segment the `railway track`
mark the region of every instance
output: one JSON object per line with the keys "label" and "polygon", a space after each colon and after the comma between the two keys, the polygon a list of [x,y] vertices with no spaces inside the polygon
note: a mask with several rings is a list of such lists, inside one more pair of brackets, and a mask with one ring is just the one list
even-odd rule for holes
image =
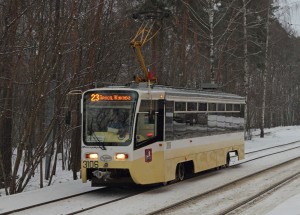
{"label": "railway track", "polygon": [[[294,159],[275,166],[243,178],[236,180],[210,191],[172,205],[153,212],[148,214],[182,214],[183,212],[186,214],[190,214],[197,211],[201,211],[202,214],[227,215],[241,214],[242,208],[261,198],[266,194],[284,185],[295,178],[300,176],[299,166],[300,164],[300,155],[299,158]],[[276,178],[275,176],[284,171],[287,173]],[[293,167],[287,171],[286,171],[286,167],[292,165]],[[266,178],[273,178],[270,182]]]}
{"label": "railway track", "polygon": [[[51,214],[77,214],[98,207],[118,201],[122,200],[122,199],[134,196],[151,189],[148,187],[126,187],[120,188],[108,187],[104,187],[99,189],[78,194],[68,196],[61,198],[32,205],[8,211],[0,212],[0,215],[9,214],[31,214],[29,215],[38,214],[43,214],[51,208]],[[69,212],[67,213],[65,208],[68,208]]]}
{"label": "railway track", "polygon": [[243,210],[244,207],[251,207],[251,204],[255,204],[255,201],[260,201],[265,198],[270,194],[280,188],[293,181],[299,179],[300,175],[300,171],[299,171],[283,179],[278,182],[267,188],[262,190],[256,194],[252,196],[250,196],[243,201],[240,202],[240,203],[233,205],[219,213],[220,214],[225,215],[229,215],[240,214]]}
{"label": "railway track", "polygon": [[[47,200],[43,202],[38,203],[34,203],[30,205],[21,207],[17,207],[11,210],[3,211],[1,209],[0,214],[1,215],[15,213],[21,212],[24,211],[35,208],[45,205],[57,202],[62,201],[69,199],[70,199],[81,196],[88,195],[89,193],[93,193],[98,191],[96,190],[91,190],[93,191],[89,191],[76,194],[64,196],[64,197],[59,198],[51,200]],[[103,188],[99,188],[99,190],[101,189]]]}
{"label": "railway track", "polygon": [[[284,147],[291,146],[296,144],[300,144],[299,143],[300,140],[296,141],[295,141],[284,144],[282,144],[274,146],[261,149],[252,151],[245,153],[247,155],[255,153],[264,151],[272,149]],[[296,148],[300,147],[300,146],[296,146],[295,148]],[[292,147],[291,149],[293,149]]]}
{"label": "railway track", "polygon": [[[147,214],[180,214],[185,213],[187,214],[199,211],[203,214],[226,215],[232,215],[241,213],[243,207],[246,207],[266,194],[273,191],[300,176],[299,166],[300,164],[300,156],[298,157],[262,170],[230,182],[211,190],[192,197],[152,212]],[[290,143],[254,151],[246,154],[258,153],[264,151],[276,148],[291,146],[288,148],[283,150],[260,156],[241,162],[228,168],[234,168],[243,164],[269,156],[300,148],[300,146],[292,146],[295,144],[299,144],[299,141],[295,141]],[[235,193],[242,193],[247,194],[252,192],[250,192],[243,190],[247,184],[253,184],[260,177],[262,182],[267,178],[277,178],[270,184],[261,183],[263,188],[257,190],[257,187],[254,187],[255,192],[245,197],[233,197]],[[292,164],[295,166],[286,175],[278,177],[275,173],[279,174],[285,171],[287,166],[291,165]],[[242,190],[237,191],[236,187],[243,187]],[[216,208],[216,204],[219,199],[218,206]],[[190,207],[194,208],[191,212]],[[223,207],[219,205],[224,203]],[[221,196],[221,201],[218,196]]]}
{"label": "railway track", "polygon": [[[170,208],[168,207],[164,207],[164,208],[157,210],[155,210],[149,213],[145,212],[148,210],[142,211],[144,210],[139,210],[139,211],[135,213],[134,211],[129,212],[129,214],[159,214],[167,208]],[[88,214],[97,214],[101,212],[110,211],[110,205],[106,205],[105,207],[96,209],[97,208],[93,208],[90,212],[85,213]],[[288,152],[287,151],[300,148],[300,142],[298,142],[299,146],[294,146],[295,142],[292,143],[283,145],[282,145],[285,149],[280,151],[284,152]],[[150,193],[145,192],[145,196],[153,195],[158,193],[161,192],[165,192],[159,189],[154,190],[156,191],[150,191]],[[128,200],[128,202],[134,202],[138,205],[146,204],[144,203],[148,201],[139,201],[135,202],[135,200]],[[116,205],[117,208],[120,204],[120,208],[125,205],[129,205],[128,204],[126,200],[128,199],[124,199],[124,203],[118,202],[121,203]],[[258,150],[256,153],[258,153],[262,151],[270,150],[274,149],[271,147],[267,149]],[[269,156],[274,155],[280,153],[279,151],[276,152],[272,151],[269,155]],[[246,162],[254,161],[258,159],[259,159],[259,156],[251,159]],[[209,193],[214,191],[215,190],[211,190],[199,196],[205,196]],[[171,205],[171,209],[173,207],[177,207],[180,203],[176,202],[175,204]],[[241,163],[239,164],[231,167],[231,168],[235,168],[243,164]],[[263,158],[267,156],[265,154],[264,156],[260,156],[261,158]],[[188,201],[192,199],[193,198],[189,198],[189,199],[183,201]],[[145,197],[141,196],[140,199],[144,198]],[[249,175],[247,175],[245,178],[249,177]],[[281,147],[277,147],[278,150]],[[253,174],[253,177],[255,177],[255,174]],[[124,214],[128,214],[125,211]],[[180,183],[177,185],[180,186]],[[254,153],[250,153],[253,154],[255,154]],[[159,198],[159,196],[156,197]],[[288,148],[285,147],[290,147]],[[279,164],[282,165],[284,164]],[[260,171],[263,172],[265,171]],[[113,215],[113,210],[112,213]],[[183,213],[178,213],[181,214]]]}
{"label": "railway track", "polygon": [[[144,192],[151,190],[150,188],[142,187],[138,187],[140,188],[134,187],[137,189],[133,190],[133,193],[128,194],[122,197],[120,197],[113,199],[109,201],[96,204],[89,207],[87,207],[65,214],[67,215],[82,214],[80,213],[85,212],[102,206],[113,203],[119,201],[123,200],[124,199],[129,198]],[[128,191],[129,190],[126,190],[126,194]],[[108,192],[112,192],[111,190]]]}
{"label": "railway track", "polygon": [[[109,188],[102,188],[97,190],[58,199],[40,204],[30,206],[11,211],[8,211],[0,214],[8,214],[12,213],[17,214],[41,214],[49,207],[55,209],[52,214],[80,214],[85,212],[94,211],[98,209],[103,208],[117,202],[122,202],[122,200],[133,198],[134,196],[138,197],[138,194],[147,193],[147,191],[159,193],[160,189],[153,190],[156,188],[142,187],[136,187],[131,189]],[[205,198],[215,192],[218,192],[223,189],[236,183],[240,183],[250,177],[257,177],[258,174],[263,174],[267,171],[273,170],[285,164],[281,162],[281,164],[266,169],[230,182],[224,185],[200,194],[170,205],[153,211],[147,214],[163,214],[170,210],[173,210],[180,205],[184,207],[192,201],[195,201],[200,198]],[[228,168],[236,168],[243,164],[263,158],[292,150],[300,148],[300,142],[291,142],[291,143],[273,147],[267,148],[246,153],[247,155],[251,154],[252,158]],[[227,207],[226,210],[215,214],[225,214],[235,210],[250,201],[250,197],[249,200],[245,200],[242,202],[236,204],[230,208]],[[266,152],[267,149],[272,151],[267,155],[258,155],[262,152]],[[71,209],[66,213],[66,207]],[[283,182],[290,179],[282,179]],[[59,211],[61,207],[63,212]],[[198,181],[197,177],[193,178]],[[211,171],[213,175],[215,171]],[[251,197],[253,201],[255,197]],[[292,161],[287,161],[286,164]],[[201,173],[201,175],[207,175],[202,173]],[[275,147],[277,151],[274,151]],[[285,148],[282,150],[279,148]],[[280,184],[277,184],[278,187]]]}
{"label": "railway track", "polygon": [[[252,151],[245,153],[246,156],[246,160],[244,160],[234,165],[239,165],[245,163],[258,159],[269,156],[281,153],[292,150],[300,148],[300,139],[299,141],[295,141],[288,143],[275,146],[262,149],[258,150]],[[269,151],[267,150],[273,150],[273,151],[267,154],[255,156],[253,156],[254,153],[258,154],[265,151]],[[283,148],[285,148],[283,150],[279,150],[277,151],[273,149]],[[250,158],[249,154],[250,156],[255,158]],[[247,158],[248,155],[249,158]],[[297,146],[294,146],[295,145]]]}

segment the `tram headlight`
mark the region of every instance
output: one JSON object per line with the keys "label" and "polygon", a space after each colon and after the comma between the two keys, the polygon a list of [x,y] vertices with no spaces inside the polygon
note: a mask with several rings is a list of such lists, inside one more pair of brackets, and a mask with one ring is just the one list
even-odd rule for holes
{"label": "tram headlight", "polygon": [[124,160],[128,159],[128,154],[124,153],[119,153],[115,154],[115,159],[118,160]]}
{"label": "tram headlight", "polygon": [[88,159],[98,160],[98,154],[96,153],[88,153],[84,155],[86,156],[85,157]]}

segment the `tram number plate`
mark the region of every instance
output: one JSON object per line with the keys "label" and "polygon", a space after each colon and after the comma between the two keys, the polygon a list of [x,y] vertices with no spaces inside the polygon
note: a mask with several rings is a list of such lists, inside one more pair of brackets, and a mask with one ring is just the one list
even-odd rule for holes
{"label": "tram number plate", "polygon": [[99,166],[98,161],[83,161],[83,168],[99,168]]}

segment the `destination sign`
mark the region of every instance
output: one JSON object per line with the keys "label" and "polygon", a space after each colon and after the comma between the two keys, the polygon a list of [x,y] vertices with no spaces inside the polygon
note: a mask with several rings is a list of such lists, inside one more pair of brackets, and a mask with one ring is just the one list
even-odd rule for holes
{"label": "destination sign", "polygon": [[109,95],[105,95],[98,93],[94,93],[90,95],[90,100],[91,102],[106,101],[131,101],[132,97],[129,95],[121,95],[117,94]]}

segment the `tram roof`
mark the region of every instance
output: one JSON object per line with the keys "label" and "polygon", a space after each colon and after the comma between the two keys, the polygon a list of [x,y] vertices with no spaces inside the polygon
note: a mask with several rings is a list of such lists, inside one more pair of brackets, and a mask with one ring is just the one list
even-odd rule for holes
{"label": "tram roof", "polygon": [[166,97],[171,96],[171,97],[175,96],[186,97],[201,97],[215,99],[228,99],[237,100],[243,102],[245,101],[245,98],[241,96],[235,94],[222,92],[221,91],[213,90],[194,89],[184,88],[180,88],[168,86],[158,85],[151,86],[150,88],[145,85],[136,85],[132,86],[114,86],[104,87],[107,89],[117,89],[115,88],[123,89],[129,89],[143,92],[143,91],[148,93],[149,89],[153,92],[164,92],[166,96]]}

